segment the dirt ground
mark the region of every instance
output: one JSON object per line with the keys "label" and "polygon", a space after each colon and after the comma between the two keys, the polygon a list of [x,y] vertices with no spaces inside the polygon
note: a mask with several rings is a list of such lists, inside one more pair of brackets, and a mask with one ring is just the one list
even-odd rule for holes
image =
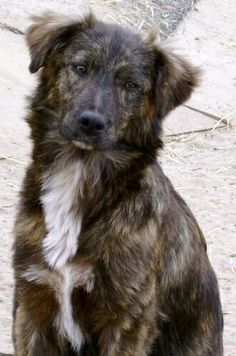
{"label": "dirt ground", "polygon": [[[175,47],[177,52],[188,57],[203,69],[203,77],[201,85],[188,103],[191,108],[181,107],[169,116],[165,123],[164,138],[166,145],[160,157],[165,173],[170,177],[176,188],[191,207],[207,239],[209,257],[218,277],[220,288],[225,321],[224,340],[225,356],[236,356],[236,350],[236,110],[235,106],[236,90],[236,44],[235,39],[236,7],[235,0],[201,0],[194,11],[190,12],[170,40],[170,45]],[[11,263],[12,229],[17,203],[17,198],[26,165],[29,160],[30,145],[28,128],[23,120],[26,110],[25,95],[29,94],[36,81],[35,76],[30,76],[27,70],[29,59],[22,35],[0,28],[0,111],[1,115],[0,126],[0,352],[12,353],[11,334],[11,322],[13,281]],[[26,16],[32,9],[30,3],[0,0],[0,22],[23,31],[26,25]],[[53,2],[49,0],[38,1],[37,9],[42,9]],[[65,3],[67,10],[73,7],[74,0],[58,0],[59,4]],[[119,13],[119,1],[110,1],[117,6],[112,14]],[[98,13],[101,13],[102,1],[99,0]],[[109,1],[102,2],[109,10]],[[142,23],[142,15],[138,23]],[[202,112],[193,111],[193,108]]]}

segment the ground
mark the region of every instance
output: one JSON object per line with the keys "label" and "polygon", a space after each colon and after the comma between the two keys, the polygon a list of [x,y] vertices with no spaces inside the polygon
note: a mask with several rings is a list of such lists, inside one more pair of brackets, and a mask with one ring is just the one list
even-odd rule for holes
{"label": "ground", "polygon": [[[160,157],[165,173],[170,177],[176,188],[191,207],[207,239],[209,257],[218,277],[222,301],[225,323],[224,340],[225,356],[234,356],[236,352],[236,205],[236,116],[235,103],[236,93],[235,60],[236,51],[235,32],[236,8],[234,0],[202,0],[197,3],[195,10],[190,12],[171,37],[169,45],[176,48],[176,52],[186,56],[203,69],[203,77],[201,85],[188,103],[188,108],[183,106],[171,114],[166,120],[164,134],[165,148]],[[34,1],[0,0],[0,111],[1,115],[0,126],[0,302],[0,352],[12,353],[11,334],[11,322],[13,282],[11,263],[12,229],[19,191],[24,173],[26,164],[29,160],[30,144],[28,128],[23,120],[27,109],[25,95],[29,94],[36,81],[35,76],[30,76],[27,70],[29,59],[22,34],[27,24],[26,16],[36,7],[36,11],[51,7],[63,9],[67,12],[75,8],[75,0],[50,0]],[[164,1],[127,1],[132,10],[132,16],[125,15],[124,1],[96,1],[96,12],[101,15],[104,10],[111,21],[126,22],[131,25],[136,15],[137,19],[134,26],[141,29],[153,24],[159,7],[153,5]],[[167,24],[161,27],[162,38],[176,27],[173,12],[168,10],[163,18],[163,9],[158,24],[163,20]],[[153,18],[149,21],[149,13],[153,14]]]}

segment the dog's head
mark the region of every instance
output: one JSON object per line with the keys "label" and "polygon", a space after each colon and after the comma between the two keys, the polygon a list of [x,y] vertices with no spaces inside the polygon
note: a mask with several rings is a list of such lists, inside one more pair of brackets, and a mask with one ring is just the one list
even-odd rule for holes
{"label": "dog's head", "polygon": [[27,31],[27,42],[30,50],[31,58],[30,71],[34,73],[40,70],[41,74],[39,87],[32,106],[37,110],[41,109],[50,114],[40,119],[48,122],[44,125],[47,136],[56,139],[60,138],[64,145],[74,145],[83,150],[92,150],[107,151],[126,146],[140,148],[149,146],[156,147],[160,144],[160,124],[162,119],[173,109],[188,99],[197,83],[199,71],[182,58],[156,44],[151,37],[145,39],[140,35],[117,25],[103,23],[90,15],[79,21],[70,22],[52,14],[34,18],[34,23]]}

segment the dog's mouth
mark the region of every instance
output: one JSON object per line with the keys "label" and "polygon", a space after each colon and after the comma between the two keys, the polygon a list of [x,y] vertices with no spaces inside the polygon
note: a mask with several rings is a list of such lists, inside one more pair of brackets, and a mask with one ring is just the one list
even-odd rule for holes
{"label": "dog's mouth", "polygon": [[89,151],[93,149],[92,145],[86,143],[78,140],[73,140],[72,143],[77,147],[84,150],[88,150]]}
{"label": "dog's mouth", "polygon": [[76,148],[86,151],[105,151],[110,149],[113,144],[114,140],[114,136],[108,130],[104,130],[99,132],[95,135],[88,133],[87,134],[83,132],[79,128],[75,127],[71,124],[66,123],[68,122],[63,122],[59,127],[59,132],[62,137],[70,144],[71,144]]}
{"label": "dog's mouth", "polygon": [[88,140],[80,135],[75,134],[74,129],[69,126],[64,124],[59,127],[59,131],[61,135],[67,142],[80,149],[90,151],[94,148],[92,142],[87,142]]}

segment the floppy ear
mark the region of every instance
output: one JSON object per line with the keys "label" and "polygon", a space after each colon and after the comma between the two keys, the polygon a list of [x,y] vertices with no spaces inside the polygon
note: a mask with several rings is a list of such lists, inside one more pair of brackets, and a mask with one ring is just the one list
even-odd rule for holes
{"label": "floppy ear", "polygon": [[168,113],[176,107],[184,103],[191,95],[194,89],[198,84],[200,76],[200,70],[189,63],[181,57],[173,53],[161,48],[156,48],[156,69],[157,73],[156,82],[156,96],[158,115],[161,118],[165,117]]}
{"label": "floppy ear", "polygon": [[73,20],[65,16],[49,12],[50,13],[45,13],[40,16],[36,16],[32,17],[33,23],[28,29],[26,33],[26,41],[30,51],[31,58],[31,62],[29,68],[30,72],[33,73],[37,72],[41,67],[45,66],[47,59],[57,51],[63,48],[68,42],[75,32],[84,28],[92,26],[95,20],[92,14],[90,14],[82,20]]}

